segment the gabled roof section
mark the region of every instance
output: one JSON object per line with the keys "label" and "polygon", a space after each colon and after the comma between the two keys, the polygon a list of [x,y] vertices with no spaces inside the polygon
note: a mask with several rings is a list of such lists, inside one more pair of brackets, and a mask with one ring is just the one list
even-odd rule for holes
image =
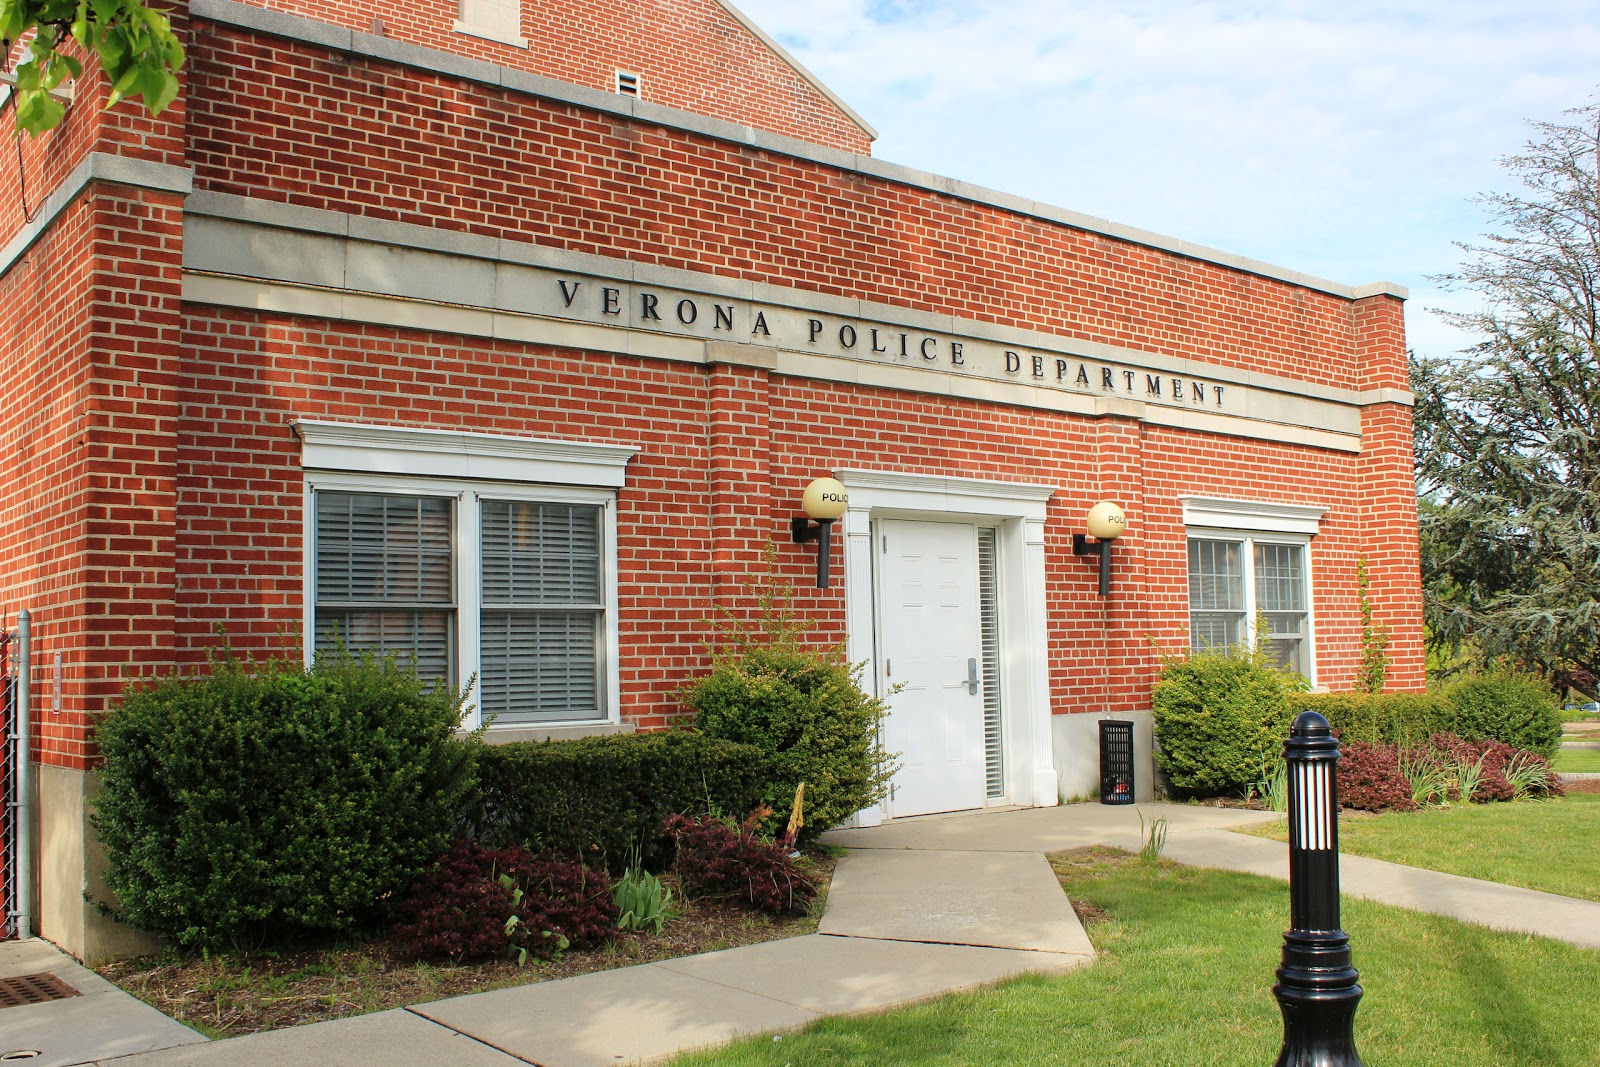
{"label": "gabled roof section", "polygon": [[736,19],[766,47],[803,78],[863,131],[869,140],[877,140],[879,132],[848,104],[741,10],[728,0],[713,0]]}

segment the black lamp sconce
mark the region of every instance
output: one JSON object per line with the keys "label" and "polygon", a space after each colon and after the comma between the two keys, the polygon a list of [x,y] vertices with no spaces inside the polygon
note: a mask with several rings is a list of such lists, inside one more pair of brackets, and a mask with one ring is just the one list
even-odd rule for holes
{"label": "black lamp sconce", "polygon": [[[1125,513],[1117,504],[1107,501],[1103,501],[1093,506],[1086,515],[1087,534],[1073,534],[1073,551],[1075,556],[1099,556],[1099,594],[1103,597],[1109,596],[1111,568],[1111,543],[1125,531],[1127,523]],[[1091,543],[1090,535],[1097,539]]]}
{"label": "black lamp sconce", "polygon": [[817,588],[830,588],[830,532],[832,524],[844,514],[848,505],[848,494],[841,482],[829,477],[821,477],[812,481],[805,490],[802,505],[806,515],[793,517],[791,524],[793,540],[796,544],[817,543]]}

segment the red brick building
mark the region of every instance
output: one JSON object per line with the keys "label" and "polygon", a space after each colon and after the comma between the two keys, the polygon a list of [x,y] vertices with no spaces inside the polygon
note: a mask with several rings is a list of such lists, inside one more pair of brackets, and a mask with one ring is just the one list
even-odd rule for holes
{"label": "red brick building", "polygon": [[[1149,789],[1149,692],[1160,650],[1260,636],[1322,688],[1349,688],[1361,652],[1356,563],[1367,560],[1376,617],[1393,628],[1391,686],[1420,687],[1423,671],[1402,290],[1388,283],[1351,287],[879,161],[866,124],[734,9],[716,0],[579,0],[562,6],[503,0],[177,0],[191,56],[179,102],[158,118],[99,106],[87,77],[61,129],[23,146],[21,167],[0,168],[5,216],[0,625],[32,613],[40,932],[82,956],[115,952],[122,936],[83,904],[98,861],[83,822],[95,758],[92,721],[131,680],[199,660],[222,626],[236,650],[282,651],[286,629],[407,651],[459,683],[475,674],[497,738],[660,727],[682,718],[672,692],[702,669],[713,605],[741,606],[769,543],[821,636],[845,641],[875,687],[902,682],[885,739],[905,765],[879,818],[994,804],[1045,805],[1098,790],[1095,720],[1110,714],[1137,722],[1140,793]],[[820,474],[840,478],[851,501],[834,534],[832,587],[816,589],[814,550],[789,541],[804,486]],[[1108,597],[1072,539],[1100,499],[1126,509]]]}

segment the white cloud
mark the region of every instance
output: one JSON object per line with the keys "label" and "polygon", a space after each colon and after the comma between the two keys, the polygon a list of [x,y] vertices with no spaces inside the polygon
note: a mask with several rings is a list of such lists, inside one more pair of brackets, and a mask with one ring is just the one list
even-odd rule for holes
{"label": "white cloud", "polygon": [[743,0],[742,8],[879,129],[878,156],[1352,284],[1386,278],[1411,286],[1410,340],[1421,351],[1447,352],[1467,343],[1426,311],[1433,306],[1465,307],[1464,296],[1440,293],[1427,279],[1458,262],[1452,240],[1472,240],[1488,226],[1472,196],[1510,184],[1495,162],[1527,139],[1526,119],[1556,120],[1564,109],[1595,99],[1600,82],[1600,4],[1593,0],[1507,0],[1203,3],[1184,0],[1017,0],[1003,5],[963,0]]}

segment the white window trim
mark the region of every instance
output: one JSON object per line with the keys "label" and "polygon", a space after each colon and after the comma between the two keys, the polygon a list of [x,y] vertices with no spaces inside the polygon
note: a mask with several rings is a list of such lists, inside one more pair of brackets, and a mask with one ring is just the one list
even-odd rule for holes
{"label": "white window trim", "polygon": [[1305,535],[1310,538],[1319,532],[1321,518],[1329,511],[1326,507],[1255,501],[1243,501],[1219,498],[1190,497],[1181,499],[1185,527],[1204,527],[1224,530]]}
{"label": "white window trim", "polygon": [[302,467],[395,475],[620,488],[626,483],[626,463],[639,453],[639,447],[567,440],[528,438],[483,433],[305,420],[296,420],[292,427],[302,442]]}
{"label": "white window trim", "polygon": [[[637,447],[473,433],[299,420],[293,427],[301,439],[305,486],[303,517],[303,629],[307,663],[314,654],[315,601],[315,490],[456,497],[452,532],[456,589],[456,661],[459,685],[478,674],[481,585],[479,573],[479,498],[595,505],[601,507],[604,627],[601,655],[603,718],[533,724],[540,729],[571,725],[615,725],[621,722],[618,617],[618,545],[615,490],[625,484],[626,463],[640,451]],[[482,719],[469,693],[470,708],[462,724],[475,729]],[[489,729],[527,730],[531,724],[515,723]]]}
{"label": "white window trim", "polygon": [[1189,598],[1188,563],[1188,541],[1203,540],[1234,542],[1241,544],[1244,585],[1244,635],[1247,646],[1255,649],[1257,642],[1257,618],[1255,588],[1255,565],[1254,550],[1257,544],[1298,546],[1302,548],[1306,600],[1304,645],[1305,677],[1312,687],[1318,686],[1317,674],[1315,594],[1316,588],[1310,534],[1271,532],[1265,533],[1251,529],[1190,526],[1186,528],[1185,548],[1186,579],[1183,587],[1186,607],[1185,621],[1191,648],[1193,605]]}

